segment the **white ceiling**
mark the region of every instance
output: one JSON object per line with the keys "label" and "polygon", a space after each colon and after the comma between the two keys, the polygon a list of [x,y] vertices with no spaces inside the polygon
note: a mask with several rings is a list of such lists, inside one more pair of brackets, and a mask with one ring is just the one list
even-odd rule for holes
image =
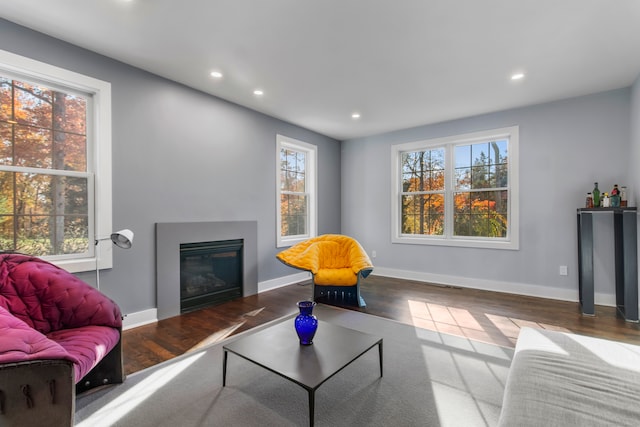
{"label": "white ceiling", "polygon": [[[630,86],[640,73],[640,0],[128,0],[0,0],[1,17],[230,101],[341,140]],[[524,80],[510,81],[512,72],[526,72]],[[224,73],[223,79],[215,80],[208,74],[215,69]],[[265,90],[262,98],[252,95],[256,87]],[[351,113],[360,112],[361,118],[353,121]]]}

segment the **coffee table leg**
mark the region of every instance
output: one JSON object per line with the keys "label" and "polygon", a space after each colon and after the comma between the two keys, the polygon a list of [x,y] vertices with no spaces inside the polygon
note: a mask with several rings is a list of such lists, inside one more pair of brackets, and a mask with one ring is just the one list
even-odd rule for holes
{"label": "coffee table leg", "polygon": [[223,388],[226,384],[226,380],[227,362],[228,353],[225,349],[224,353],[223,362]]}
{"label": "coffee table leg", "polygon": [[380,371],[380,375],[382,378],[383,374],[383,343],[382,339],[379,343],[379,355]]}
{"label": "coffee table leg", "polygon": [[314,417],[315,393],[315,389],[308,389],[309,397],[309,423],[310,427],[314,427]]}

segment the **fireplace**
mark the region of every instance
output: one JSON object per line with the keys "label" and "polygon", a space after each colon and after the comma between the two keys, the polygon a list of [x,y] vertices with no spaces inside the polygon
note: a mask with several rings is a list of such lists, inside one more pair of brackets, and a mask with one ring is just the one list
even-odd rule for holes
{"label": "fireplace", "polygon": [[243,274],[243,265],[242,261],[243,245],[243,239],[215,241],[180,244],[180,312],[184,313],[205,307],[222,303],[242,296]]}
{"label": "fireplace", "polygon": [[242,257],[242,296],[248,296],[258,294],[257,221],[222,221],[214,222],[160,223],[156,223],[156,282],[157,316],[159,320],[181,315],[180,290],[180,255],[181,245],[203,242],[210,242],[236,240],[242,240],[243,244]]}

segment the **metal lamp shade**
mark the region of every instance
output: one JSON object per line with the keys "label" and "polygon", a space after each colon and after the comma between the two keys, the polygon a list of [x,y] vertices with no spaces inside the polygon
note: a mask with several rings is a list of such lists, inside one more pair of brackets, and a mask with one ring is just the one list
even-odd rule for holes
{"label": "metal lamp shade", "polygon": [[125,229],[112,233],[110,237],[114,244],[119,247],[124,249],[128,249],[132,247],[132,242],[134,237],[134,233],[129,229]]}

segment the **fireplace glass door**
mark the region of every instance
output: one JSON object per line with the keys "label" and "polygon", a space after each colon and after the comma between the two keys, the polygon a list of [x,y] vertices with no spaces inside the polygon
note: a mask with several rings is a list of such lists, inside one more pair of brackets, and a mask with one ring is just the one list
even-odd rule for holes
{"label": "fireplace glass door", "polygon": [[243,240],[233,240],[180,244],[180,283],[181,309],[182,313],[213,305],[219,304],[233,299],[242,296],[243,274],[242,254],[243,250]]}

